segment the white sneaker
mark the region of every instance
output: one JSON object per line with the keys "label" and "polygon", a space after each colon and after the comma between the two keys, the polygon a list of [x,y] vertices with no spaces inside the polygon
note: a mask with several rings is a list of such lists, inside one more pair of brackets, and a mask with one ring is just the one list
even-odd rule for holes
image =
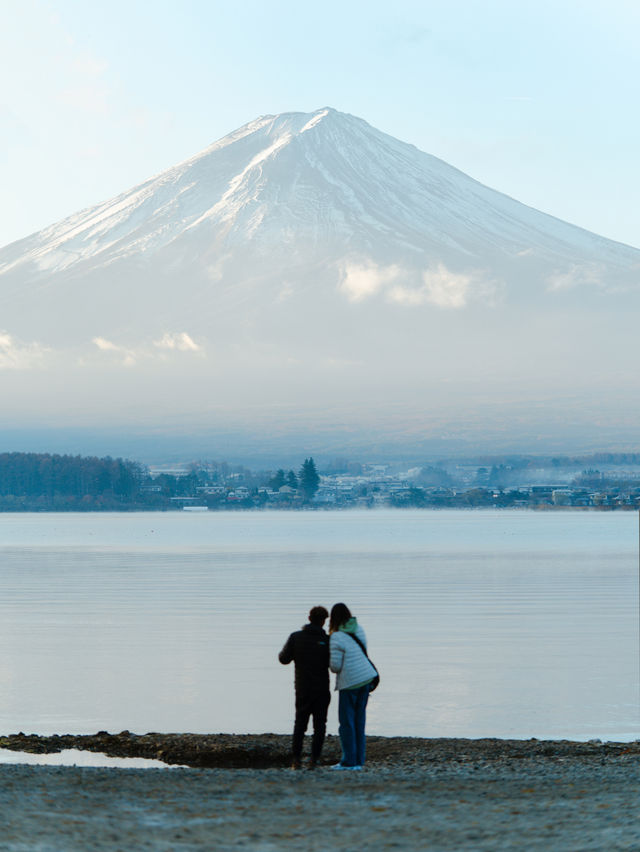
{"label": "white sneaker", "polygon": [[363,766],[346,766],[339,763],[330,767],[331,770],[344,771],[353,771],[362,770]]}

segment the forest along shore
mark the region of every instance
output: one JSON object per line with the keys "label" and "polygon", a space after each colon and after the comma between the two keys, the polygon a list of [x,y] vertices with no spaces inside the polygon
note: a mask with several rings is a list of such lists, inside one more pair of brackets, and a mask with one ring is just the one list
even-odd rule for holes
{"label": "forest along shore", "polygon": [[[42,736],[22,733],[0,737],[0,748],[32,753],[53,753],[68,749],[76,749],[102,753],[114,757],[138,757],[159,759],[169,764],[200,768],[244,768],[263,769],[288,767],[290,760],[290,736],[277,734],[172,734],[150,733],[139,735],[128,731],[112,734],[103,731],[93,735],[62,735]],[[516,763],[520,761],[549,762],[570,760],[585,765],[596,765],[611,761],[637,763],[640,756],[640,740],[631,743],[527,740],[391,737],[369,736],[367,740],[367,766],[416,768],[434,765]],[[339,737],[329,736],[326,741],[322,763],[330,765],[340,760]]]}

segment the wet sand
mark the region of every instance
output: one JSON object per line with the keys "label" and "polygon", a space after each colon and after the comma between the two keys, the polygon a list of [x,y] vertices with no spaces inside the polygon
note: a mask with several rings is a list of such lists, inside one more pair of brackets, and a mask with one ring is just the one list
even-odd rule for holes
{"label": "wet sand", "polygon": [[190,764],[198,769],[118,769],[0,766],[0,848],[3,852],[101,850],[287,850],[427,849],[432,850],[640,850],[640,744],[396,738],[370,737],[367,767],[361,772],[334,772],[327,766],[339,756],[337,740],[329,737],[325,751],[326,765],[312,771],[287,769],[289,737],[277,735],[134,735],[124,732],[118,735],[100,734],[90,737],[2,737],[0,747],[37,751],[84,747],[118,756],[162,757],[169,762]]}

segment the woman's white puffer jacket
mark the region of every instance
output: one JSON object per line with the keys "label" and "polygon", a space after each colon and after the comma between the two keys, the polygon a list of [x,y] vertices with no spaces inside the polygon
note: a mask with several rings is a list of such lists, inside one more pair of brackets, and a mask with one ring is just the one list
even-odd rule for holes
{"label": "woman's white puffer jacket", "polygon": [[336,690],[347,689],[372,680],[376,675],[375,669],[356,641],[348,633],[354,633],[367,648],[366,636],[362,627],[352,617],[345,626],[347,630],[342,629],[330,635],[330,669],[337,674],[335,688]]}

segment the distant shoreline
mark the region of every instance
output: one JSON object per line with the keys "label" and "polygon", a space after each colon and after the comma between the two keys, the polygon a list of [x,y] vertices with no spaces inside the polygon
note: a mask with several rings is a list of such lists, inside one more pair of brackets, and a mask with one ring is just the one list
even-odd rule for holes
{"label": "distant shoreline", "polygon": [[302,507],[269,505],[264,507],[220,507],[204,509],[200,512],[190,512],[183,509],[146,507],[111,507],[103,509],[54,508],[40,509],[29,508],[13,509],[0,508],[0,515],[16,515],[33,514],[37,515],[58,514],[72,515],[137,514],[149,513],[178,515],[201,514],[273,513],[336,512],[344,513],[355,512],[412,512],[437,513],[447,511],[471,512],[475,513],[492,512],[571,513],[620,513],[638,513],[640,509],[635,506],[572,506],[543,504],[527,506],[408,506],[375,506],[371,507],[355,506],[317,506],[309,505]]}
{"label": "distant shoreline", "polygon": [[531,468],[532,460],[524,457],[483,465],[450,462],[449,466],[420,465],[403,470],[399,465],[343,462],[320,473],[312,457],[306,458],[299,470],[253,471],[240,465],[234,467],[225,462],[195,462],[187,466],[151,468],[132,460],[18,452],[0,454],[0,512],[37,512],[236,511],[272,509],[276,511],[395,508],[404,509],[568,509],[627,510],[640,509],[640,454],[592,457],[592,461],[602,460],[605,472],[590,468],[579,471],[586,459],[541,459],[535,462],[543,467]]}

